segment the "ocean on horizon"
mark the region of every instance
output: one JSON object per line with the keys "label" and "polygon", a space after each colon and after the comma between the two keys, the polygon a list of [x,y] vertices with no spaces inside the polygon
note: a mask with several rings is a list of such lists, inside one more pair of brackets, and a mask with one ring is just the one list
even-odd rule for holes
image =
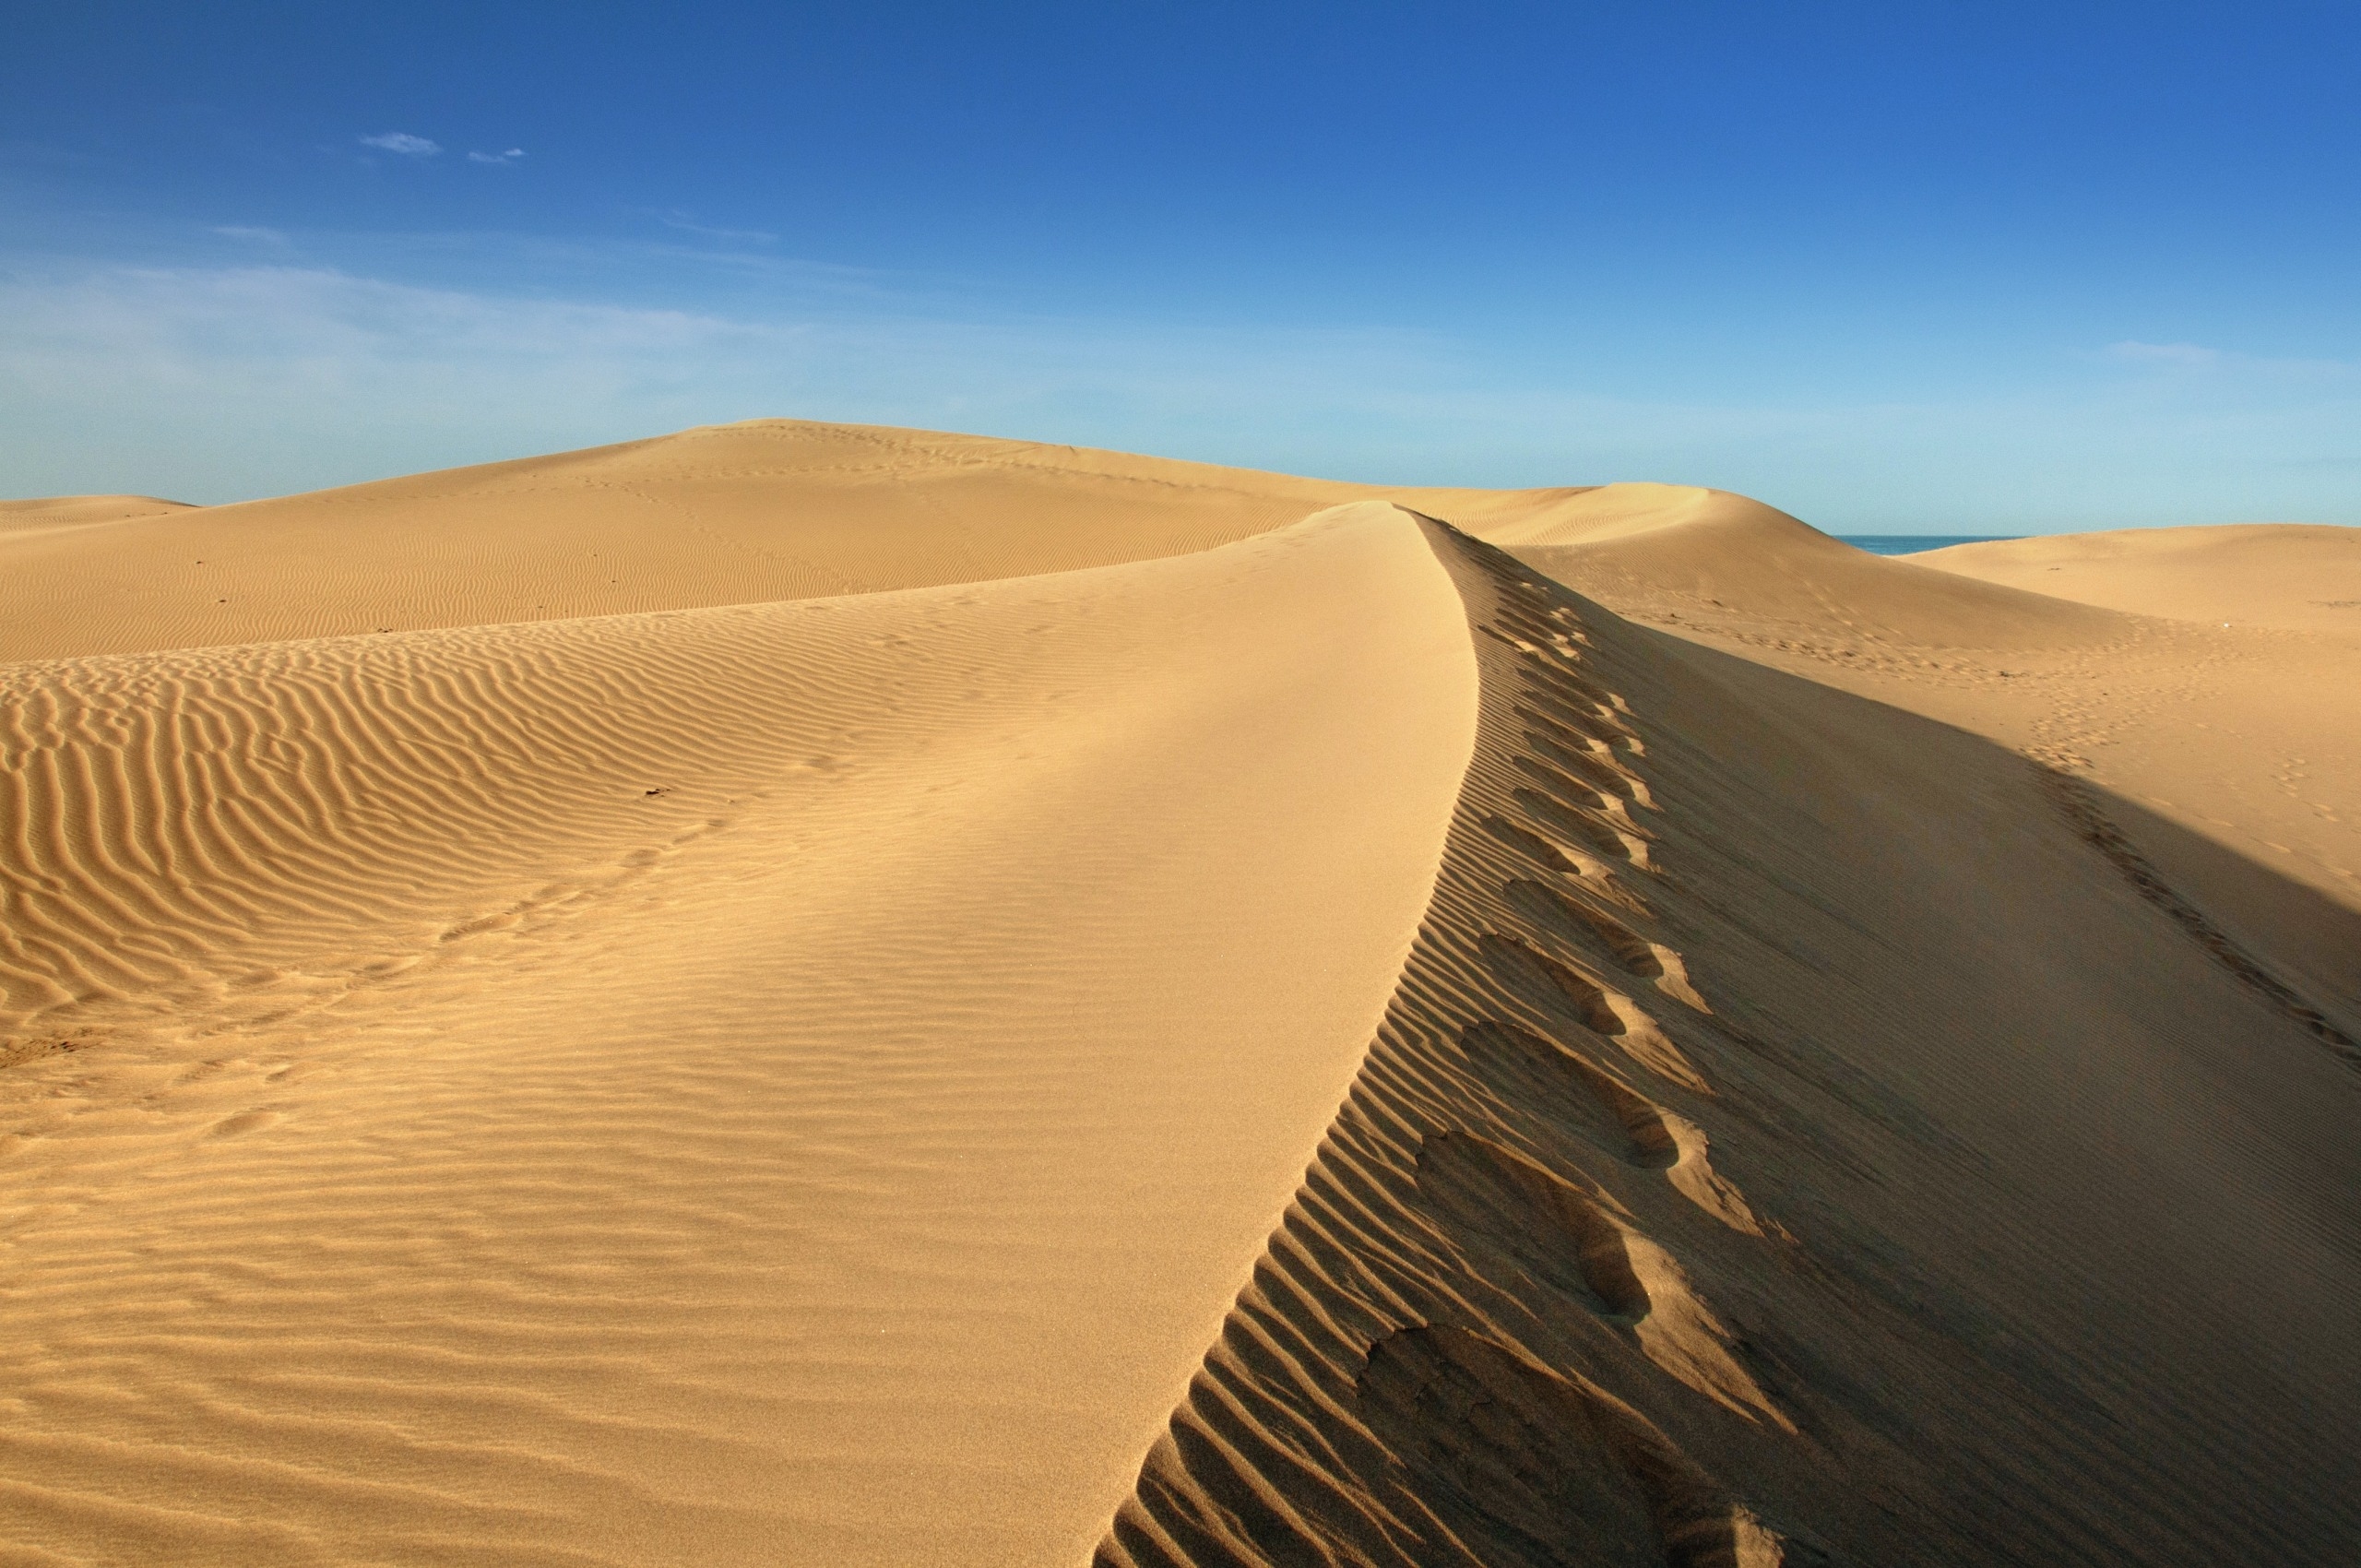
{"label": "ocean on horizon", "polygon": [[1839,540],[1872,554],[1892,556],[1969,543],[1999,541],[2026,536],[1879,535],[1836,535]]}

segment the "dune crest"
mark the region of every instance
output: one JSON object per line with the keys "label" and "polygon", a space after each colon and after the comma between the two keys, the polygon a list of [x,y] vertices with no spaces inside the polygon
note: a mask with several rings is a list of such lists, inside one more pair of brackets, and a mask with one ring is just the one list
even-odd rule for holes
{"label": "dune crest", "polygon": [[15,541],[51,533],[141,518],[161,517],[196,508],[183,503],[138,495],[80,495],[26,500],[0,501],[0,542]]}
{"label": "dune crest", "polygon": [[1439,504],[1434,514],[1616,605],[1660,605],[1671,618],[1703,615],[1742,627],[1749,642],[1774,650],[1825,640],[1831,634],[1865,643],[1917,647],[2080,645],[2113,635],[2114,620],[2091,609],[1866,554],[1760,501],[1719,490],[1653,483],[1621,483],[1572,492],[1533,492],[1473,505]]}

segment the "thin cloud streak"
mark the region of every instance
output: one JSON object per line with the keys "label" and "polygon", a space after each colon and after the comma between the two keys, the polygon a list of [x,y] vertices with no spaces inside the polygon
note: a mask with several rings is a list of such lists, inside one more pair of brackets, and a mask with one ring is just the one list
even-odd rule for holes
{"label": "thin cloud streak", "polygon": [[2215,349],[2185,342],[2153,344],[2133,340],[2111,344],[2102,351],[2102,358],[2155,372],[2258,383],[2269,380],[2294,381],[2321,381],[2361,376],[2361,366],[2337,360],[2263,355]]}
{"label": "thin cloud streak", "polygon": [[427,138],[410,134],[396,131],[374,136],[362,136],[356,138],[362,145],[409,157],[429,158],[438,155],[443,149],[440,145]]}
{"label": "thin cloud streak", "polygon": [[664,227],[718,241],[763,244],[776,244],[778,236],[766,232],[705,225],[692,221],[679,215],[659,216],[658,220]]}
{"label": "thin cloud streak", "polygon": [[2220,351],[2189,343],[2153,344],[2137,341],[2124,341],[2110,345],[2103,351],[2107,357],[2127,362],[2188,368],[2206,367],[2217,363],[2223,357]]}

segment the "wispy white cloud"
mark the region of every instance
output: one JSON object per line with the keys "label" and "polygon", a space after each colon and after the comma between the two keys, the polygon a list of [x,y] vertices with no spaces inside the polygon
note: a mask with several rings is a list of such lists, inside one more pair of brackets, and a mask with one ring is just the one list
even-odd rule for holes
{"label": "wispy white cloud", "polygon": [[430,139],[404,132],[394,131],[374,136],[362,136],[357,138],[362,145],[409,157],[427,158],[439,154],[443,149],[439,144]]}
{"label": "wispy white cloud", "polygon": [[469,161],[488,165],[504,165],[526,157],[525,150],[519,148],[512,148],[498,153],[488,153],[479,150],[471,150],[466,155]]}
{"label": "wispy white cloud", "polygon": [[284,248],[290,244],[287,235],[280,231],[267,227],[246,225],[216,225],[209,231],[216,235],[271,248]]}
{"label": "wispy white cloud", "polygon": [[2296,383],[2349,378],[2361,374],[2361,366],[2348,362],[2309,357],[2263,354],[2211,348],[2186,342],[2154,344],[2133,340],[2111,344],[2100,352],[2102,358],[2120,363],[2216,381],[2260,384],[2272,381]]}
{"label": "wispy white cloud", "polygon": [[2189,343],[2151,344],[2132,339],[2109,345],[2103,352],[2107,358],[2132,363],[2186,368],[2206,367],[2219,362],[2225,356],[2218,350]]}
{"label": "wispy white cloud", "polygon": [[764,244],[776,244],[777,235],[765,232],[700,224],[679,213],[658,214],[658,220],[664,227],[722,242]]}

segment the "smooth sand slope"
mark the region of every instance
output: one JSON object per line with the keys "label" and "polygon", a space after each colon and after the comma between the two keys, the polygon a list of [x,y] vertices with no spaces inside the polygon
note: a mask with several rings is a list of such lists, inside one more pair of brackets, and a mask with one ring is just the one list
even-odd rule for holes
{"label": "smooth sand slope", "polygon": [[1473,730],[1473,664],[1454,589],[1406,515],[1379,506],[1167,563],[846,600],[10,666],[7,765],[8,1196],[0,1537],[53,1562],[1073,1562],[1086,1555],[1264,1243],[1381,1015],[1424,904]]}
{"label": "smooth sand slope", "polygon": [[2361,528],[2258,524],[2146,529],[1995,541],[1921,552],[1911,562],[1980,580],[2146,615],[2304,630],[2361,632]]}
{"label": "smooth sand slope", "polygon": [[[1744,497],[1674,487],[1395,492],[958,437],[770,422],[280,502],[111,519],[9,545],[6,744],[0,1539],[22,1562],[1083,1563],[1657,1564],[2341,1562],[2361,1558],[2361,917],[2345,773],[2273,767],[2349,743],[2336,633],[2211,627],[1867,557]],[[208,607],[174,551],[243,574]]]}
{"label": "smooth sand slope", "polygon": [[1364,488],[1067,447],[871,427],[762,420],[577,452],[410,477],[279,499],[128,517],[106,530],[13,539],[0,517],[0,660],[565,618],[836,595],[1010,576],[1183,553],[1260,533],[1328,505],[1375,493]]}
{"label": "smooth sand slope", "polygon": [[87,495],[0,502],[0,540],[19,541],[104,525],[160,517],[196,509],[185,504],[151,497],[126,495]]}

